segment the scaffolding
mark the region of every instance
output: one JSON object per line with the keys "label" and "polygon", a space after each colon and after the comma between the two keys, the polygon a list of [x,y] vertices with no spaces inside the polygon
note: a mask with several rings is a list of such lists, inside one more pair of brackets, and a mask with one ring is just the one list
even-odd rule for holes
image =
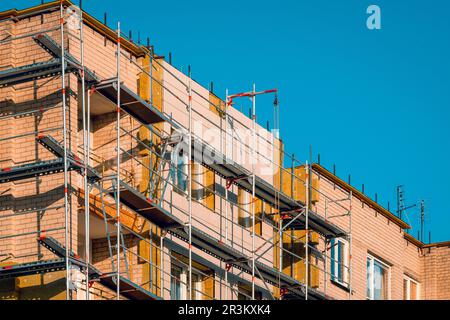
{"label": "scaffolding", "polygon": [[[63,173],[64,207],[64,245],[47,234],[62,229],[36,230],[37,242],[55,255],[56,259],[0,267],[0,280],[20,276],[66,270],[66,298],[71,300],[75,287],[71,270],[78,270],[85,275],[78,289],[85,290],[85,299],[91,299],[100,285],[115,293],[115,299],[162,300],[168,290],[172,296],[171,288],[165,288],[165,277],[186,287],[185,300],[201,297],[208,299],[228,298],[230,293],[249,299],[257,299],[257,292],[264,292],[265,298],[280,299],[327,299],[327,281],[334,276],[327,267],[329,263],[342,263],[328,255],[334,238],[346,238],[349,243],[349,263],[341,266],[348,275],[346,285],[351,300],[351,210],[352,192],[341,199],[332,199],[313,183],[314,167],[309,161],[303,163],[274,144],[276,137],[269,141],[258,133],[256,117],[256,95],[271,93],[277,94],[277,90],[257,91],[254,85],[252,91],[233,95],[227,94],[223,105],[213,103],[194,88],[190,67],[186,77],[182,79],[163,63],[150,48],[143,48],[150,65],[146,69],[121,47],[121,42],[127,39],[118,23],[115,39],[116,75],[113,79],[101,79],[91,70],[85,67],[83,10],[78,7],[79,21],[78,35],[66,29],[67,1],[59,1],[60,23],[59,27],[1,40],[0,44],[27,37],[31,38],[53,58],[49,61],[0,71],[0,88],[48,78],[61,78],[62,113],[62,127],[49,128],[44,136],[42,131],[28,133],[37,136],[36,141],[58,158],[0,169],[0,183],[13,182],[44,175]],[[92,97],[95,93],[116,107],[115,134],[115,164],[108,165],[91,150],[90,133]],[[66,77],[70,73],[76,74],[80,85],[81,99],[83,143],[81,150],[75,151],[69,142],[67,122],[67,94],[74,94],[67,89]],[[76,194],[83,202],[85,222],[84,258],[77,257],[71,248],[72,185],[69,175],[73,170],[83,177],[83,189]],[[104,236],[107,242],[111,271],[106,273],[93,265],[90,247],[90,221],[93,214],[101,216],[104,222]],[[243,124],[228,111],[233,105],[233,98],[250,97],[252,105],[250,133],[252,137],[250,145],[237,139],[229,131],[230,122]],[[160,87],[185,108],[188,114],[188,125],[184,125],[173,116],[154,106],[153,83]],[[122,79],[122,58],[150,79],[149,99],[145,99],[128,87]],[[193,131],[193,116],[199,117],[219,130],[221,142],[219,149],[207,143]],[[144,192],[138,190],[121,162],[124,156],[149,172],[148,187]],[[159,244],[124,223],[130,212],[150,226],[156,226],[159,233]],[[200,165],[219,177],[224,188],[223,192],[194,179],[194,165]],[[204,207],[225,224],[225,235],[213,229],[193,213],[193,204]],[[137,258],[150,267],[150,283],[137,283],[133,281],[129,259]],[[253,161],[250,169],[229,157],[228,142],[238,144],[252,156]],[[201,258],[200,251],[220,261],[216,268],[224,275],[218,279],[212,274],[201,269],[195,261]],[[193,105],[195,99],[211,104],[221,119],[220,126],[204,117]],[[211,210],[195,197],[194,186],[220,200],[225,210]],[[193,286],[193,272],[204,277],[220,288],[220,296],[212,295]],[[267,160],[278,174],[271,183],[256,174],[256,158]],[[136,132],[136,128],[126,129],[121,125],[122,115],[130,116],[151,133],[151,141],[144,141]],[[147,164],[122,146],[121,137],[126,138],[148,152],[153,163]],[[153,68],[159,68],[172,76],[185,91],[176,89],[154,77]],[[187,279],[180,279],[163,265],[167,258],[188,269]],[[146,245],[151,252],[147,258],[127,247],[126,237],[136,239]],[[257,140],[270,144],[280,155],[277,162],[258,151]],[[251,194],[250,206],[230,199],[230,192],[239,188]],[[251,239],[251,249],[236,245],[229,230],[237,230]],[[250,230],[230,218],[229,212],[239,211],[252,218]],[[65,37],[74,37],[80,44],[79,61],[65,47]],[[305,270],[299,276],[285,271],[294,260],[303,262]],[[187,244],[187,261],[175,251],[166,249],[177,244],[176,239]],[[187,209],[167,196],[166,190],[174,190],[183,195]],[[273,229],[273,236],[265,237],[256,232],[256,224],[266,225]],[[250,292],[244,292],[229,282],[230,276],[251,286]],[[311,269],[317,270],[323,277],[322,285],[311,286]],[[180,167],[176,160],[181,149],[187,156],[187,163]],[[56,141],[48,132],[62,130],[63,142]],[[284,243],[302,244],[304,254],[294,253],[293,246]],[[344,229],[332,221],[347,218],[348,228]],[[60,32],[60,45],[48,35],[55,30]],[[187,184],[185,190],[180,187],[174,177],[178,177]],[[0,241],[25,234],[1,235]],[[284,158],[292,160],[290,169],[283,166]],[[256,213],[258,200],[261,204],[261,215]],[[97,162],[102,171],[94,169],[92,162]],[[55,206],[38,210],[55,210]],[[160,263],[153,261],[154,256],[159,257]],[[296,196],[295,192],[304,194],[303,198]],[[277,97],[274,109],[278,110]],[[316,203],[324,203],[323,209]],[[272,258],[266,256],[272,250]]]}

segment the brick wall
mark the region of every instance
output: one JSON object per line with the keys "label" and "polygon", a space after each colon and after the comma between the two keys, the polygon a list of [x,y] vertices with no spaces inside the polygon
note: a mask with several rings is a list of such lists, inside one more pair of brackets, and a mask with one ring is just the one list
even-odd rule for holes
{"label": "brick wall", "polygon": [[[368,253],[378,257],[390,266],[390,299],[401,299],[403,294],[403,275],[408,275],[421,283],[422,298],[437,299],[448,298],[449,286],[447,279],[450,253],[448,247],[436,247],[420,250],[418,246],[407,240],[401,227],[354,196],[352,200],[352,299],[366,299],[366,261]],[[41,231],[64,243],[63,175],[59,173],[0,185],[0,253],[12,264],[54,258],[52,254],[37,244],[36,238]],[[61,78],[57,77],[0,89],[0,168],[53,159],[53,155],[35,141],[38,134],[49,134],[59,141],[63,138],[61,129],[62,121]],[[233,225],[229,227],[229,243],[236,249],[250,255],[251,241],[249,230],[238,226],[238,208],[217,196],[214,214],[200,203],[194,202],[194,226],[224,241],[225,228],[224,213],[226,207]],[[92,115],[92,165],[105,177],[116,173],[116,121],[115,104],[101,104],[109,110]],[[102,79],[116,77],[116,44],[90,27],[85,26],[85,64]],[[140,123],[123,112],[121,119],[121,178],[138,189],[143,169],[137,141],[132,138],[137,136]],[[334,202],[350,195],[325,177],[320,177],[320,197],[313,209],[345,230],[349,229],[349,218],[341,216],[349,210],[349,201]],[[28,37],[0,45],[0,70],[48,60],[52,57]],[[81,102],[80,88],[75,75],[66,75],[68,92],[67,103],[68,146],[71,151],[81,156],[79,150],[83,143],[80,116]],[[9,35],[16,36],[58,26],[59,11],[15,21],[0,21],[0,39]],[[78,211],[84,203],[73,194],[69,200],[70,246],[74,252],[84,247],[83,231],[78,222]],[[127,258],[132,281],[142,285],[145,278],[143,264],[137,258],[138,238],[126,233]],[[121,52],[121,78],[125,85],[134,91],[138,89],[139,68],[127,59],[142,61],[125,50]],[[104,273],[112,270],[105,235],[92,238],[92,263]],[[192,101],[197,110],[195,119],[203,119],[205,129],[217,126],[221,120],[210,109],[209,101],[201,98],[197,93]],[[187,99],[186,89],[174,75],[186,82],[186,76],[161,60],[170,73],[164,74],[163,83],[186,103]],[[164,94],[163,109],[181,123],[187,123],[186,106],[165,89]],[[171,212],[186,221],[187,199],[169,187],[165,200],[178,206]],[[334,284],[323,273],[319,288],[335,299],[348,299],[348,291]],[[69,29],[63,42],[75,58],[80,59],[79,30]],[[235,128],[251,128],[251,119],[231,108]],[[92,292],[95,299],[112,298],[115,294],[95,283]],[[73,171],[69,175],[72,194],[83,188],[82,177]],[[169,287],[170,262],[169,251],[166,247],[164,260],[165,288]],[[274,234],[269,224],[263,224],[263,238],[256,238],[256,248]],[[224,264],[199,250],[192,249],[196,255],[223,268]],[[273,249],[269,246],[260,250],[268,249],[262,260],[269,265],[273,265]],[[193,88],[205,98],[209,95],[208,90],[193,81]],[[238,276],[250,281],[250,276],[232,268],[230,273],[235,281]],[[260,145],[265,156],[268,148],[271,157],[279,151],[270,148],[266,141]],[[224,290],[216,282],[216,295],[224,299]],[[166,237],[181,246],[187,247],[186,243],[169,235]],[[59,31],[53,31],[48,34],[60,44]],[[216,177],[216,186],[223,189],[225,182]],[[111,188],[111,179],[105,179],[104,188]],[[320,267],[329,269],[329,260],[325,263],[318,262]],[[218,149],[224,137],[212,142]],[[265,175],[263,179],[273,183],[273,175]],[[236,197],[237,191],[234,186],[229,192]],[[100,103],[96,99],[91,108],[99,107]],[[114,203],[113,199],[106,195],[105,200]],[[325,250],[323,241],[318,249]],[[259,279],[257,285],[265,287]],[[258,126],[258,133],[265,131]],[[121,272],[125,272],[123,260]],[[268,141],[274,140],[269,134]],[[258,156],[259,163],[264,157]],[[92,193],[99,194],[95,188]],[[167,123],[164,128],[169,131]]]}
{"label": "brick wall", "polygon": [[[41,235],[51,236],[64,244],[65,233],[63,173],[60,173],[3,184],[0,185],[0,253],[7,257],[7,263],[21,263],[56,258],[49,251],[38,244],[36,238]],[[45,160],[55,159],[55,157],[35,140],[40,135],[50,135],[60,142],[63,140],[62,127],[62,108],[61,77],[57,76],[0,89],[1,104],[0,129],[1,148],[0,168],[29,164]],[[53,58],[29,37],[13,41],[2,50],[1,70],[49,60]],[[0,22],[0,30],[8,29],[13,37],[37,32],[58,26],[59,20],[59,12],[45,14],[42,21],[40,15],[16,21]],[[76,153],[78,142],[76,134],[77,130],[77,78],[72,75],[66,75],[67,92],[71,93],[67,98],[67,133],[69,149]],[[78,205],[75,197],[69,195],[69,226],[72,236],[68,239],[70,247],[76,251],[77,245],[77,230],[78,226],[76,210],[70,210]],[[76,186],[81,178],[75,173],[69,173],[69,183]],[[60,43],[58,31],[47,32],[56,42]],[[65,282],[59,290],[65,291]]]}
{"label": "brick wall", "polygon": [[422,282],[421,293],[423,299],[437,299],[446,300],[450,299],[450,245],[441,246],[437,245],[435,246],[430,246],[423,249],[423,256],[421,260]]}
{"label": "brick wall", "polygon": [[[352,238],[352,257],[351,261],[352,273],[352,299],[366,299],[366,292],[367,288],[366,279],[367,272],[366,261],[369,254],[379,259],[390,266],[390,281],[389,295],[391,299],[403,299],[403,275],[408,274],[421,282],[422,278],[420,270],[420,252],[419,248],[404,238],[404,232],[401,227],[356,197],[352,197],[352,224],[351,228]],[[350,207],[350,201],[346,200],[337,204],[331,202],[335,200],[348,198],[349,194],[333,182],[322,176],[320,180],[320,199],[314,209],[324,215],[326,211],[329,221],[336,224],[345,230],[349,230],[349,217],[332,217],[345,214]],[[330,281],[329,275],[326,284],[328,294],[339,299],[348,299],[348,292]],[[321,288],[324,288],[324,278],[322,278]],[[325,202],[329,203],[325,211]],[[330,271],[329,260],[327,266]]]}

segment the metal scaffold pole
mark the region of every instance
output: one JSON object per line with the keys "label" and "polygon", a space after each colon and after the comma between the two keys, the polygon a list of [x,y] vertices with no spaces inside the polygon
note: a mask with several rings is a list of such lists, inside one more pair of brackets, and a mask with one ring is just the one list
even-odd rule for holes
{"label": "metal scaffold pole", "polygon": [[[324,294],[326,295],[327,293],[328,285],[327,283],[328,279],[327,275],[328,271],[328,249],[330,243],[331,243],[325,236],[324,239]],[[328,204],[328,200],[326,197],[324,200],[324,212],[325,218],[327,215]],[[334,263],[332,262],[334,261],[330,261],[330,264]]]}
{"label": "metal scaffold pole", "polygon": [[[165,233],[163,232],[161,233],[160,244],[160,249],[161,265],[160,269],[161,281],[161,290],[160,288],[161,297],[164,297],[164,276],[165,272],[164,271],[164,241]],[[169,278],[170,280],[170,275]]]}
{"label": "metal scaffold pole", "polygon": [[351,189],[349,197],[350,198],[349,213],[349,235],[348,233],[349,241],[349,262],[348,271],[349,277],[348,281],[349,285],[349,292],[348,290],[349,300],[353,299],[352,298],[352,259],[353,261],[352,252],[352,237],[353,239],[352,230],[352,199],[353,197]]}
{"label": "metal scaffold pole", "polygon": [[305,204],[306,202],[305,211],[305,217],[306,215],[305,222],[305,290],[305,300],[308,300],[309,278],[309,221],[310,199],[311,193],[310,195],[311,187],[310,189],[311,178],[311,174],[309,164],[307,161],[305,166],[306,174],[306,181]]}
{"label": "metal scaffold pole", "polygon": [[[228,89],[226,89],[225,100],[225,104],[224,108],[225,114],[225,134],[224,153],[226,157],[227,155],[227,150],[228,152],[227,145],[227,140],[228,134],[227,136],[228,120]],[[228,191],[228,187],[226,187],[225,190],[225,243],[228,244],[228,206],[229,202],[228,197],[229,196]],[[225,282],[227,286],[228,284],[228,269],[226,264],[225,266]],[[226,288],[225,291],[225,299],[228,300],[228,288]],[[232,187],[232,185],[229,186]]]}
{"label": "metal scaffold pole", "polygon": [[[282,220],[279,208],[277,208],[278,213],[279,217],[278,221],[279,233],[278,238],[279,236],[278,243],[278,247],[279,251],[278,255],[279,263],[279,280],[281,282],[280,277],[283,271],[283,220]],[[281,285],[279,282],[279,290],[280,290],[279,295],[279,299],[282,300]]]}
{"label": "metal scaffold pole", "polygon": [[[87,276],[86,277],[87,287],[89,290],[89,279],[88,274],[89,270],[88,269],[91,258],[90,249],[90,204],[89,199],[86,208],[86,228],[87,232],[86,253],[86,258],[87,268],[86,272]],[[90,123],[91,119],[90,114],[91,96],[93,89],[89,89],[87,99],[87,147],[86,149],[87,165],[90,165]],[[87,197],[89,197],[90,189],[88,191]],[[89,296],[86,297],[89,299]]]}
{"label": "metal scaffold pole", "polygon": [[117,300],[120,300],[120,117],[121,105],[120,88],[121,84],[120,79],[120,60],[121,56],[120,52],[121,48],[121,39],[120,22],[118,22],[117,35],[117,117],[116,121],[117,131],[117,160],[116,195],[116,205],[117,229],[116,233],[117,259],[117,275],[116,279],[117,283],[117,289],[116,296]]}
{"label": "metal scaffold pole", "polygon": [[256,203],[255,194],[255,183],[256,177],[255,173],[256,169],[256,151],[255,153],[256,147],[256,87],[253,83],[252,98],[252,141],[252,201],[252,300],[255,300],[255,213],[256,215],[255,208]]}
{"label": "metal scaffold pole", "polygon": [[90,258],[89,237],[90,224],[89,207],[89,188],[87,172],[89,161],[89,133],[87,124],[89,115],[86,110],[85,80],[84,53],[84,45],[83,22],[83,13],[80,2],[79,30],[80,34],[80,52],[81,74],[81,87],[82,109],[83,135],[84,170],[83,175],[84,181],[85,215],[85,257],[86,265],[85,276],[86,300],[89,300],[89,262]]}
{"label": "metal scaffold pole", "polygon": [[71,283],[71,275],[70,270],[69,255],[70,251],[69,244],[70,239],[69,236],[69,212],[68,189],[68,179],[67,136],[67,131],[66,96],[65,67],[66,62],[65,60],[64,37],[64,10],[63,1],[61,0],[60,3],[60,24],[61,46],[61,71],[62,91],[63,125],[63,146],[64,150],[63,154],[64,168],[64,200],[65,222],[65,247],[66,255],[65,259],[66,265],[66,299],[69,300],[71,299],[71,293],[70,289]]}
{"label": "metal scaffold pole", "polygon": [[192,300],[192,175],[190,162],[192,158],[192,97],[191,68],[189,65],[188,76],[188,105],[189,117],[188,150],[188,163],[186,164],[188,167],[188,204],[189,216],[188,229],[189,245],[189,296],[188,300]]}

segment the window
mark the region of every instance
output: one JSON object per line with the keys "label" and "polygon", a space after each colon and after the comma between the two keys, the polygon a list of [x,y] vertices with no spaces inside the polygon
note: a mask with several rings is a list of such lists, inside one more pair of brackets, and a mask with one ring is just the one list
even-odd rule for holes
{"label": "window", "polygon": [[180,151],[176,148],[171,155],[171,161],[173,165],[171,167],[171,172],[172,180],[177,190],[181,192],[187,192],[188,167],[188,153]]}
{"label": "window", "polygon": [[171,268],[171,300],[183,300],[185,299],[186,291],[186,276],[183,272],[182,268],[176,265],[172,265]]}
{"label": "window", "polygon": [[348,268],[349,260],[349,255],[348,242],[343,239],[331,239],[331,268],[330,266],[331,273],[331,280],[336,282],[348,288],[349,276],[349,266]]}
{"label": "window", "polygon": [[367,258],[367,299],[374,300],[385,300],[389,299],[389,284],[390,270],[389,266],[374,257],[369,255]]}
{"label": "window", "polygon": [[[252,296],[252,289],[251,285],[246,283],[240,282],[238,282],[238,289],[237,300],[251,300]],[[262,293],[259,291],[255,290],[255,300],[262,300]]]}
{"label": "window", "polygon": [[[187,296],[187,290],[189,275],[189,273],[186,267],[182,267],[177,264],[172,264],[171,269],[171,300],[186,300]],[[196,273],[192,273],[192,283],[193,289],[191,295],[192,300],[201,300],[203,296],[202,289],[202,283],[200,279],[202,277]]]}
{"label": "window", "polygon": [[193,288],[191,294],[191,300],[202,300],[203,295],[202,291],[202,283],[200,280],[201,276],[197,274],[193,273],[192,274],[192,284]]}
{"label": "window", "polygon": [[[173,258],[171,266],[170,288],[171,300],[186,300],[188,296],[189,277],[188,264],[188,258],[185,256],[172,251]],[[207,267],[193,260],[193,268],[196,268],[192,272],[192,281],[191,300],[211,300],[215,297],[214,292],[215,280],[214,271]]]}
{"label": "window", "polygon": [[404,274],[403,285],[403,300],[419,300],[419,283],[411,278],[405,275]]}

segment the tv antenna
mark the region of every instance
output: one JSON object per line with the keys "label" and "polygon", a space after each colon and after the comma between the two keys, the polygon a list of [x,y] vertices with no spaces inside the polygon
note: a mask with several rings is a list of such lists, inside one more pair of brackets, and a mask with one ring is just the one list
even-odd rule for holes
{"label": "tv antenna", "polygon": [[419,239],[422,243],[423,241],[424,230],[425,214],[425,204],[424,200],[421,200],[420,205],[420,237]]}
{"label": "tv antenna", "polygon": [[409,205],[405,205],[404,187],[403,185],[399,185],[398,187],[397,185],[397,215],[401,220],[403,216],[404,213],[406,216],[406,210],[416,207],[416,204]]}

